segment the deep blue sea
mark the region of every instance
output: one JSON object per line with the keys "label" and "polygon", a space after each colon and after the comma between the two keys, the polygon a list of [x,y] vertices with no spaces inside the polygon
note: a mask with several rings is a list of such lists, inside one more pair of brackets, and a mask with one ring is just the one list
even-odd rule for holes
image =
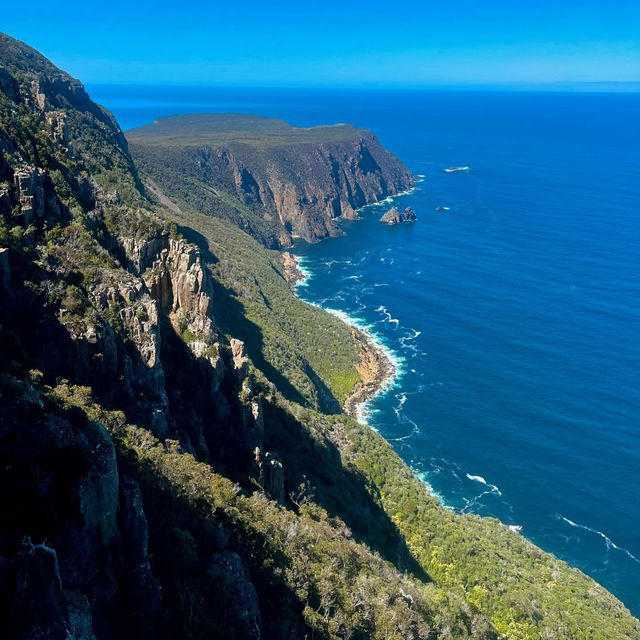
{"label": "deep blue sea", "polygon": [[[295,249],[311,276],[298,291],[305,299],[344,313],[370,329],[396,359],[399,374],[392,387],[369,405],[368,424],[382,433],[448,508],[497,517],[507,525],[520,525],[522,535],[600,581],[640,616],[640,94],[556,93],[477,91],[336,91],[89,87],[92,97],[113,111],[124,129],[150,122],[158,116],[190,112],[245,112],[278,117],[300,126],[346,122],[370,129],[422,179],[413,193],[394,199],[395,207],[412,206],[420,219],[413,225],[388,227],[377,222],[390,203],[363,209],[361,221],[343,223],[347,236]],[[469,165],[467,172],[444,173],[450,165]]]}

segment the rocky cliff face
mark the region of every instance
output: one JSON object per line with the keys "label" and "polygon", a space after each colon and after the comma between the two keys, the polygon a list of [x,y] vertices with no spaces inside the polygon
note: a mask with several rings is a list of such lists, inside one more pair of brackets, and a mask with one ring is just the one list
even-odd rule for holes
{"label": "rocky cliff face", "polygon": [[[355,219],[357,209],[408,189],[413,183],[411,173],[397,158],[383,148],[372,133],[344,125],[311,129],[297,129],[279,121],[237,116],[230,123],[227,116],[175,116],[127,133],[134,155],[146,171],[165,190],[172,188],[174,171],[179,170],[196,180],[199,186],[210,190],[204,201],[230,195],[245,211],[247,228],[259,237],[265,232],[252,226],[252,217],[257,216],[270,225],[269,236],[260,238],[271,246],[288,246],[294,236],[312,242],[342,233],[338,223],[339,218]],[[194,195],[184,197],[188,203],[195,204]],[[202,208],[201,197],[197,203]]]}
{"label": "rocky cliff face", "polygon": [[[0,502],[4,525],[0,534],[0,633],[12,638],[102,638],[155,636],[160,615],[166,610],[160,581],[153,575],[148,550],[149,534],[139,486],[117,458],[112,438],[102,424],[65,410],[66,400],[79,392],[121,412],[122,419],[141,421],[158,439],[175,438],[182,449],[212,463],[226,457],[235,469],[261,478],[261,465],[255,463],[264,448],[261,407],[248,380],[249,368],[239,341],[230,346],[215,328],[213,280],[197,248],[167,226],[147,202],[123,135],[110,115],[89,100],[82,86],[26,46],[0,34],[0,256],[0,479],[8,492]],[[236,586],[238,598],[254,598],[245,619],[236,622],[259,638],[260,617],[255,604],[255,590],[245,575],[241,559],[222,543],[211,558],[219,580],[245,580]]]}

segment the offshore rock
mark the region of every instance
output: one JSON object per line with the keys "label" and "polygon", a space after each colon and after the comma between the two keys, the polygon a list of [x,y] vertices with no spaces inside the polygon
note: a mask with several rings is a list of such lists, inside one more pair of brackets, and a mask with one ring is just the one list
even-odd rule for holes
{"label": "offshore rock", "polygon": [[386,212],[380,219],[380,222],[391,225],[414,222],[416,221],[417,217],[414,211],[409,206],[402,213],[398,211],[398,209],[394,207]]}

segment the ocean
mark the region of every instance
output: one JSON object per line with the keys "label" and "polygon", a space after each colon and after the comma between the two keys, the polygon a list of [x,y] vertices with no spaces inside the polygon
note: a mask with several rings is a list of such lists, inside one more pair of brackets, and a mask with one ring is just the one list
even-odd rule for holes
{"label": "ocean", "polygon": [[[397,376],[390,387],[365,406],[365,420],[384,436],[448,509],[496,517],[548,551],[586,572],[618,596],[636,616],[640,615],[640,123],[640,94],[472,91],[378,91],[115,87],[89,86],[90,95],[113,112],[124,129],[148,123],[160,116],[194,112],[241,112],[281,118],[300,126],[346,122],[374,131],[383,145],[401,158],[420,179],[413,192],[361,210],[361,221],[342,223],[347,235],[312,245],[298,245],[295,251],[309,277],[297,290],[304,299],[341,313],[370,331],[396,362]],[[388,227],[377,220],[391,206],[414,208],[418,216],[416,224]],[[469,166],[469,171],[444,172],[451,166]]]}

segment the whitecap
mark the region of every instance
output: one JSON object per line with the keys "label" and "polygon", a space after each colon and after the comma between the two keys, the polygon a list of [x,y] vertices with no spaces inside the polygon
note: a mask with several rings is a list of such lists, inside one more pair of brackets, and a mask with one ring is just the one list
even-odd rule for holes
{"label": "whitecap", "polygon": [[482,476],[476,475],[472,475],[467,473],[466,476],[468,479],[485,485],[489,487],[491,491],[493,491],[502,497],[502,493],[499,488],[495,485],[488,483]]}
{"label": "whitecap", "polygon": [[399,326],[399,319],[395,318],[393,318],[389,311],[385,307],[381,305],[376,310],[377,312],[381,312],[385,317],[386,321],[389,323],[396,324],[396,327]]}
{"label": "whitecap", "polygon": [[298,270],[302,275],[302,279],[297,282],[294,287],[296,291],[300,288],[307,287],[312,276],[311,270],[306,266],[307,260],[302,256],[291,255],[295,262]]}
{"label": "whitecap", "polygon": [[[420,336],[422,332],[414,329],[410,329],[412,334],[400,338],[399,341],[403,346],[415,350],[417,348],[413,345],[409,345],[405,344],[416,339]],[[377,308],[378,311],[382,310],[381,308]]]}
{"label": "whitecap", "polygon": [[556,514],[556,519],[560,519],[564,521],[572,527],[582,529],[602,537],[605,542],[608,551],[611,548],[623,552],[631,559],[640,565],[640,559],[626,549],[616,544],[603,532],[585,525],[579,524],[565,517],[560,514]]}

